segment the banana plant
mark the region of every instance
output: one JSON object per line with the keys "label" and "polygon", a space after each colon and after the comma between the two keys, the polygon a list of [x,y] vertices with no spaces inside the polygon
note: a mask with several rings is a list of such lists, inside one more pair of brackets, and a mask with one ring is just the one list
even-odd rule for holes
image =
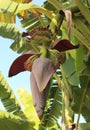
{"label": "banana plant", "polygon": [[[82,1],[83,0],[76,1],[78,0],[47,0],[44,2],[42,8],[32,3],[32,1],[20,0],[19,1],[15,0],[5,0],[5,4],[0,6],[0,21],[5,23],[0,23],[0,35],[6,38],[9,38],[15,40],[10,47],[15,52],[22,54],[18,58],[14,60],[9,70],[9,77],[13,76],[23,71],[27,71],[31,72],[30,75],[30,85],[32,92],[33,103],[35,107],[38,116],[41,122],[38,129],[51,129],[49,130],[58,129],[72,130],[77,129],[90,129],[90,119],[89,115],[90,107],[89,103],[90,99],[89,93],[90,89],[89,90],[90,82],[90,75],[89,73],[90,69],[89,65],[90,65],[90,16],[89,17],[90,11],[90,0]],[[15,23],[16,16],[19,18],[22,26],[25,30],[25,32],[20,31],[14,27],[10,23]],[[82,113],[86,123],[80,123],[80,117]],[[78,117],[75,123],[74,118],[77,113]],[[2,3],[2,0],[0,2]]]}
{"label": "banana plant", "polygon": [[[44,109],[48,93],[49,86],[49,82],[51,78],[57,69],[59,68],[60,64],[64,63],[65,59],[64,56],[59,53],[67,50],[74,49],[75,49],[79,47],[78,45],[75,46],[70,43],[70,41],[65,39],[56,41],[52,43],[50,40],[49,40],[49,44],[47,41],[48,41],[47,39],[49,39],[48,33],[47,32],[51,33],[49,32],[51,31],[45,28],[39,28],[30,32],[24,33],[23,36],[27,36],[31,34],[32,34],[32,36],[29,40],[30,43],[34,41],[38,38],[40,42],[36,41],[38,45],[39,44],[41,43],[39,36],[43,35],[43,37],[47,34],[48,38],[47,36],[46,38],[47,38],[45,42],[44,39],[42,44],[43,45],[40,45],[38,49],[41,51],[37,53],[33,52],[30,51],[18,57],[12,64],[9,71],[9,77],[10,77],[19,73],[23,71],[28,70],[31,72],[30,80],[32,93],[33,101],[33,103],[35,107],[37,112],[40,119],[42,119]],[[39,31],[39,32],[37,31],[38,29]],[[51,45],[50,43],[51,42]],[[47,45],[48,44],[50,45]]]}

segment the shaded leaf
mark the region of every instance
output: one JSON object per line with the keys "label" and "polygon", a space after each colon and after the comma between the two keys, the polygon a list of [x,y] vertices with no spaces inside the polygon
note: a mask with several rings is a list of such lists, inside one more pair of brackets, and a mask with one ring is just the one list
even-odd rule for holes
{"label": "shaded leaf", "polygon": [[86,7],[82,1],[83,0],[76,1],[78,0],[74,0],[76,5],[77,5],[81,12],[84,16],[85,18],[88,22],[90,25],[90,16],[89,13],[90,15],[90,10]]}
{"label": "shaded leaf", "polygon": [[48,51],[49,55],[49,58],[54,62],[56,67],[58,68],[58,66],[61,66],[59,65],[64,63],[66,59],[60,52],[55,49],[49,49],[49,53]]}
{"label": "shaded leaf", "polygon": [[27,71],[26,70],[24,66],[24,64],[29,57],[35,54],[34,52],[30,51],[18,57],[12,64],[9,70],[9,77],[13,76],[23,71]]}
{"label": "shaded leaf", "polygon": [[53,5],[56,9],[60,11],[63,7],[60,2],[59,2],[56,0],[52,1],[54,0],[48,0],[49,3]]}
{"label": "shaded leaf", "polygon": [[52,49],[55,49],[61,52],[69,50],[75,49],[79,47],[79,43],[78,45],[72,45],[69,40],[63,39],[64,40],[59,40],[54,42],[52,46]]}
{"label": "shaded leaf", "polygon": [[90,122],[88,123],[80,123],[79,128],[79,130],[90,130]]}
{"label": "shaded leaf", "polygon": [[89,44],[90,42],[90,35],[89,37],[90,33],[90,29],[88,27],[90,26],[86,23],[84,23],[86,22],[79,17],[78,18],[74,16],[73,18],[73,22],[78,31],[82,33],[81,34],[85,37],[85,40],[86,38]]}
{"label": "shaded leaf", "polygon": [[32,67],[32,71],[35,77],[37,84],[38,87],[40,92],[44,92],[43,91],[48,83],[51,77],[55,71],[56,69],[54,64],[50,59],[46,58],[39,58],[35,60]]}
{"label": "shaded leaf", "polygon": [[[55,129],[56,130],[60,130],[59,126],[58,122],[59,124],[58,120],[59,122],[59,117],[62,116],[62,93],[58,86],[58,84],[57,79],[56,81],[53,77],[50,81],[50,87],[49,85],[50,89],[47,101],[45,108],[44,114],[40,125],[40,128],[42,128],[42,126],[46,128],[49,128],[51,130],[51,126],[53,130],[54,127]],[[60,73],[60,71],[58,71],[58,76]],[[41,130],[43,129],[38,129]]]}
{"label": "shaded leaf", "polygon": [[[81,74],[80,73],[83,69],[85,65],[83,61],[84,57],[84,53],[83,46],[81,46],[77,49],[75,49],[75,50],[70,52],[70,53],[73,58],[74,60],[75,58],[75,66],[77,74]],[[75,38],[73,38],[73,42],[76,43],[79,41]]]}
{"label": "shaded leaf", "polygon": [[65,117],[66,124],[68,125],[73,123],[73,119],[74,113],[73,108],[72,110],[74,103],[73,90],[73,89],[71,84],[69,83],[67,77],[66,79],[66,75],[63,70],[63,67],[61,66],[62,75],[63,81],[63,86],[62,84],[63,90],[63,95],[62,93],[63,97],[62,96],[63,100],[63,106],[64,108],[63,113]]}
{"label": "shaded leaf", "polygon": [[[84,37],[84,36],[79,30],[74,27],[72,27],[72,35],[76,37],[80,43],[89,49],[90,49],[90,45],[86,37]],[[66,27],[66,22],[64,20],[63,25],[66,30],[67,25]]]}
{"label": "shaded leaf", "polygon": [[63,68],[63,70],[67,79],[71,85],[77,86],[79,84],[79,80],[78,76],[76,72],[75,63],[74,59],[70,56],[62,66]]}

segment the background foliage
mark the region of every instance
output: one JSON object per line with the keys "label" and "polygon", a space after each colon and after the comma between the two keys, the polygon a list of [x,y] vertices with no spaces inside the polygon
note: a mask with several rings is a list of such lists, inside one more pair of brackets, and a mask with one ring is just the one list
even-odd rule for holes
{"label": "background foliage", "polygon": [[[24,0],[4,0],[4,2],[0,0],[0,36],[6,38],[13,39],[13,42],[10,48],[17,53],[23,54],[29,50],[31,50],[35,52],[39,52],[43,45],[46,47],[50,46],[55,41],[59,39],[66,39],[70,40],[73,45],[77,45],[79,42],[79,47],[78,49],[61,52],[61,54],[65,56],[66,60],[57,70],[55,74],[52,78],[50,82],[50,88],[42,120],[40,122],[33,107],[31,95],[23,88],[18,89],[18,94],[20,98],[22,105],[18,103],[18,102],[13,92],[1,72],[0,75],[0,98],[6,110],[6,111],[0,110],[0,129],[3,130],[21,130],[19,129],[26,130],[35,130],[33,129],[44,130],[48,129],[51,130],[63,130],[61,129],[69,130],[71,125],[71,130],[75,129],[86,130],[90,129],[90,88],[90,31],[90,0],[48,0],[43,3],[42,7],[37,6],[30,1]],[[15,21],[17,16],[19,18],[22,26],[28,33],[33,29],[31,36],[25,37],[22,35],[25,34],[14,26]],[[39,35],[37,27],[48,28],[52,31],[51,32],[39,30]],[[80,118],[81,114],[84,118],[87,123],[79,123]],[[67,18],[67,10],[71,11],[72,16],[71,19]],[[78,117],[76,123],[74,124],[74,118],[77,113]],[[43,42],[44,45],[40,44]],[[54,55],[56,57],[55,52]],[[71,28],[71,33],[70,31]]]}

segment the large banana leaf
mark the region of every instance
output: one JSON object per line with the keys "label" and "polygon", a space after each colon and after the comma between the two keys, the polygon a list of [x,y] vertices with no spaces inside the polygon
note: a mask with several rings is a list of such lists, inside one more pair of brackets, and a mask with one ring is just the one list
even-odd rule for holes
{"label": "large banana leaf", "polygon": [[67,61],[66,59],[66,61],[63,65],[63,70],[65,74],[66,77],[71,85],[78,86],[79,82],[79,81],[75,68],[75,63],[73,58],[71,57],[69,57]]}
{"label": "large banana leaf", "polygon": [[7,127],[7,130],[22,130],[23,127],[23,130],[35,130],[34,127],[34,122],[31,122],[30,119],[28,120],[25,114],[22,110],[20,105],[9,85],[3,76],[1,72],[0,75],[0,98],[6,110],[7,111],[4,111],[0,110],[0,130],[6,130]]}
{"label": "large banana leaf", "polygon": [[22,130],[23,127],[23,130],[35,130],[33,127],[34,124],[27,120],[25,120],[21,118],[18,116],[16,116],[7,112],[3,111],[0,110],[0,130],[7,130],[5,129],[10,130]]}
{"label": "large banana leaf", "polygon": [[[84,45],[89,48],[90,48],[90,44],[88,43],[90,43],[90,39],[89,35],[90,33],[90,29],[88,27],[90,26],[87,24],[85,24],[85,21],[78,17],[76,19],[74,16],[73,21],[74,25],[79,33],[81,33],[81,35],[85,38],[84,43]],[[79,23],[79,24],[78,25],[78,23]],[[87,33],[86,34],[86,32],[87,32]]]}
{"label": "large banana leaf", "polygon": [[79,128],[79,130],[89,130],[90,128],[90,123],[80,123]]}
{"label": "large banana leaf", "polygon": [[11,13],[6,14],[5,12],[5,14],[1,13],[0,13],[0,20],[1,22],[10,23],[15,23],[16,20],[14,15],[13,17]]}
{"label": "large banana leaf", "polygon": [[[38,12],[42,14],[43,13],[48,17],[51,19],[53,18],[54,14],[52,11],[49,11],[42,7],[40,7],[36,5],[31,2],[27,4],[28,3],[21,3],[19,4],[10,0],[5,0],[2,5],[2,0],[0,0],[0,6],[1,4],[0,8],[0,12],[3,13],[3,15],[0,16],[4,17],[5,20],[5,17],[4,15],[5,13],[6,15],[11,14],[12,16],[18,14],[19,13],[23,13],[21,12],[25,10],[29,10],[29,11],[37,14]],[[4,19],[3,21],[5,21]],[[2,18],[1,19],[2,21]]]}
{"label": "large banana leaf", "polygon": [[81,12],[84,16],[85,18],[88,22],[90,25],[90,14],[89,16],[90,10],[87,8],[89,7],[86,7],[84,3],[80,0],[79,1],[75,0],[74,1],[76,5],[77,5]]}
{"label": "large banana leaf", "polygon": [[[79,75],[81,71],[82,71],[85,66],[84,62],[83,61],[84,57],[84,53],[83,46],[81,46],[76,50],[74,50],[70,52],[70,53],[75,61],[74,61],[76,72],[78,75]],[[76,43],[74,42],[79,43],[79,41],[74,37],[73,43]],[[73,40],[73,37],[72,38]]]}
{"label": "large banana leaf", "polygon": [[21,106],[20,106],[18,101],[15,96],[12,90],[6,80],[2,74],[1,72],[0,75],[0,98],[4,106],[7,111],[19,116],[23,118],[26,118],[23,111],[22,112]]}
{"label": "large banana leaf", "polygon": [[[33,107],[32,97],[28,91],[24,88],[19,88],[18,91],[17,91],[20,98],[20,100],[22,104],[24,107],[24,112],[26,116],[28,119],[29,120],[35,122],[35,128],[38,129],[38,126],[40,122],[36,113],[34,106]],[[23,95],[24,95],[24,96],[23,97]]]}
{"label": "large banana leaf", "polygon": [[[69,51],[64,53],[64,56],[66,56],[66,61],[61,67],[63,77],[61,78],[63,83],[61,91],[60,88],[59,90],[57,81],[53,79],[52,81],[53,81],[50,85],[50,89],[49,94],[44,113],[39,129],[42,130],[46,130],[47,128],[54,129],[59,129],[60,125],[58,125],[58,120],[60,116],[63,116],[63,124],[64,122],[66,126],[70,125],[74,122],[73,118],[74,114],[78,114],[77,125],[79,124],[80,114],[82,114],[85,119],[87,123],[88,124],[80,124],[80,129],[84,130],[85,129],[89,129],[90,123],[89,125],[90,119],[90,85],[90,56],[89,52],[90,48],[90,12],[89,8],[90,0],[83,1],[79,0],[70,1],[66,0],[58,1],[60,0],[48,0],[49,3],[46,8],[37,6],[30,2],[31,3],[25,4],[27,3],[22,3],[18,4],[17,2],[13,2],[10,0],[5,0],[5,3],[1,4],[0,9],[1,15],[1,19],[3,22],[12,22],[12,18],[9,20],[7,17],[12,15],[13,16],[19,13],[20,19],[23,15],[23,11],[28,9],[28,17],[21,20],[22,26],[28,31],[32,30],[34,27],[38,27],[41,26],[45,27],[50,24],[49,28],[54,32],[51,42],[59,38],[69,38],[67,32],[68,28],[67,23],[67,18],[63,19],[62,18],[63,23],[63,25],[61,21],[58,28],[58,20],[57,20],[55,15],[58,11],[63,10],[64,13],[66,9],[70,9],[72,13],[71,37],[71,41],[76,44],[76,42],[80,42],[80,48],[74,51]],[[34,39],[31,43],[31,46],[27,45],[27,38],[23,38],[18,30],[15,31],[11,25],[10,26],[3,24],[0,28],[2,29],[0,33],[2,37],[7,37],[12,39],[15,40],[13,44],[11,46],[12,49],[21,53],[29,50],[33,50],[41,47],[40,44],[36,44],[38,40],[35,36]],[[21,115],[19,115],[19,109],[15,99],[13,102],[12,93],[7,87],[6,83],[5,81],[3,86],[3,80],[1,80],[1,91],[0,95],[4,105],[8,111],[12,112],[15,111],[17,115],[21,116],[23,113],[20,108]],[[23,94],[20,94],[21,90],[19,92],[21,100],[25,108],[25,114],[24,116],[28,114],[27,119],[28,118],[29,119],[34,115],[29,115],[28,112],[29,112],[28,108],[32,112],[31,108],[27,104],[32,101],[28,94],[26,94],[29,101],[24,101]],[[51,11],[46,9],[49,9],[48,5],[50,5],[50,4],[55,7],[49,8],[53,10]],[[42,39],[39,39],[41,43],[44,41],[45,37],[40,38]],[[9,33],[6,35],[8,31],[8,27],[10,32],[14,34],[13,35]],[[51,19],[53,24],[56,24],[52,26],[51,26]],[[46,16],[46,17],[42,15],[41,14],[47,15]],[[25,90],[23,92],[27,93]],[[16,112],[16,107],[18,108]],[[74,5],[74,9],[73,7],[72,5]],[[10,29],[11,26],[11,31]],[[54,29],[52,28],[55,27]]]}
{"label": "large banana leaf", "polygon": [[[57,81],[56,83],[56,80],[54,80],[51,88],[51,92],[49,96],[50,100],[49,98],[47,102],[49,102],[50,102],[48,106],[48,103],[47,103],[47,107],[46,107],[44,115],[40,126],[38,126],[40,122],[36,114],[34,107],[32,103],[32,100],[30,95],[24,88],[20,88],[18,91],[18,93],[20,97],[21,101],[24,106],[25,107],[24,112],[26,116],[30,121],[34,121],[36,125],[35,128],[38,129],[42,129],[42,128],[46,130],[46,128],[54,128],[59,129],[58,122],[59,116],[60,118],[62,105],[61,103],[62,99],[59,97],[61,97],[61,93],[60,89],[56,88],[58,87]],[[57,121],[57,126],[56,124]]]}
{"label": "large banana leaf", "polygon": [[20,30],[16,28],[13,24],[1,23],[0,24],[0,36],[2,36],[2,37],[14,40],[15,41],[11,44],[10,48],[14,51],[19,51],[17,52],[22,53],[24,50],[24,52],[29,50],[30,49],[34,48],[33,47],[28,45],[26,41],[27,41],[27,39],[22,37],[22,34]]}
{"label": "large banana leaf", "polygon": [[[0,36],[5,37],[3,38],[8,38],[13,40],[18,39],[18,38],[21,34],[21,33],[13,24],[1,23],[0,24]],[[19,41],[18,40],[18,42],[19,42]]]}
{"label": "large banana leaf", "polygon": [[[21,24],[23,28],[24,28],[28,31],[29,31],[36,27],[42,26],[47,27],[48,23],[48,19],[44,16],[39,17],[35,17],[32,12],[29,12],[28,16],[29,14],[29,17],[25,19],[23,19],[21,20]],[[43,25],[43,23],[44,23],[44,24]]]}
{"label": "large banana leaf", "polygon": [[[43,118],[40,125],[39,130],[44,129],[46,130],[47,128],[51,129],[55,129],[59,130],[60,128],[60,123],[58,122],[60,117],[62,116],[61,112],[62,114],[62,93],[60,89],[59,87],[58,89],[58,84],[55,78],[52,78],[50,85],[49,83],[50,87],[50,92],[48,96],[48,99],[46,105],[46,109],[45,107]],[[60,77],[60,71],[59,69],[58,74]]]}
{"label": "large banana leaf", "polygon": [[[74,37],[77,38],[80,44],[84,45],[87,49],[90,49],[90,46],[88,40],[87,40],[88,38],[85,38],[84,35],[81,33],[81,30],[79,31],[78,29],[77,30],[75,26],[72,26],[72,34],[71,35],[73,35]],[[66,30],[67,27],[67,23],[65,21],[63,22],[63,26],[65,30]],[[82,26],[82,25],[81,25]],[[82,28],[82,27],[81,27]],[[87,28],[87,27],[86,27]],[[64,35],[65,35],[65,34]]]}
{"label": "large banana leaf", "polygon": [[[13,42],[10,47],[11,47],[12,50],[17,51],[23,46],[26,46],[24,47],[25,50],[25,47],[27,48],[27,45],[24,43],[26,43],[26,39],[23,38],[22,35],[21,31],[14,26],[13,24],[3,23],[1,21],[0,26],[0,36],[4,37],[5,38],[12,39],[12,43]],[[22,51],[20,52],[23,52],[23,48]],[[14,39],[14,43],[13,41]]]}

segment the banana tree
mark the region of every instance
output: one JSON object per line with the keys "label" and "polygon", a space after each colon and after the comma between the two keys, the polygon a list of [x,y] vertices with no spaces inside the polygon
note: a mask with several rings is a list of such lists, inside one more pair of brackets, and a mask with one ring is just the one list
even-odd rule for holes
{"label": "banana tree", "polygon": [[[38,126],[38,130],[44,130],[48,129],[52,130],[55,129],[59,130],[66,129],[64,130],[84,129],[86,130],[90,128],[90,119],[89,115],[90,107],[89,103],[90,99],[89,93],[90,89],[89,90],[90,82],[90,73],[89,75],[90,67],[89,68],[90,60],[90,9],[89,11],[90,5],[90,0],[72,0],[66,1],[68,0],[49,0],[45,1],[41,7],[34,4],[30,1],[22,0],[18,1],[14,0],[5,0],[5,4],[0,7],[1,17],[0,30],[0,35],[6,38],[10,38],[14,41],[10,47],[14,51],[21,54],[18,58],[14,60],[9,70],[9,77],[13,76],[23,71],[27,71],[31,72],[30,75],[30,80],[32,95],[33,103],[35,107],[38,116],[40,120],[40,124]],[[19,18],[22,26],[25,30],[25,32],[22,32],[13,25],[14,21],[15,23],[16,16]],[[79,123],[81,114],[84,118],[87,123]],[[75,117],[76,113],[78,116],[76,123],[75,121]]]}

